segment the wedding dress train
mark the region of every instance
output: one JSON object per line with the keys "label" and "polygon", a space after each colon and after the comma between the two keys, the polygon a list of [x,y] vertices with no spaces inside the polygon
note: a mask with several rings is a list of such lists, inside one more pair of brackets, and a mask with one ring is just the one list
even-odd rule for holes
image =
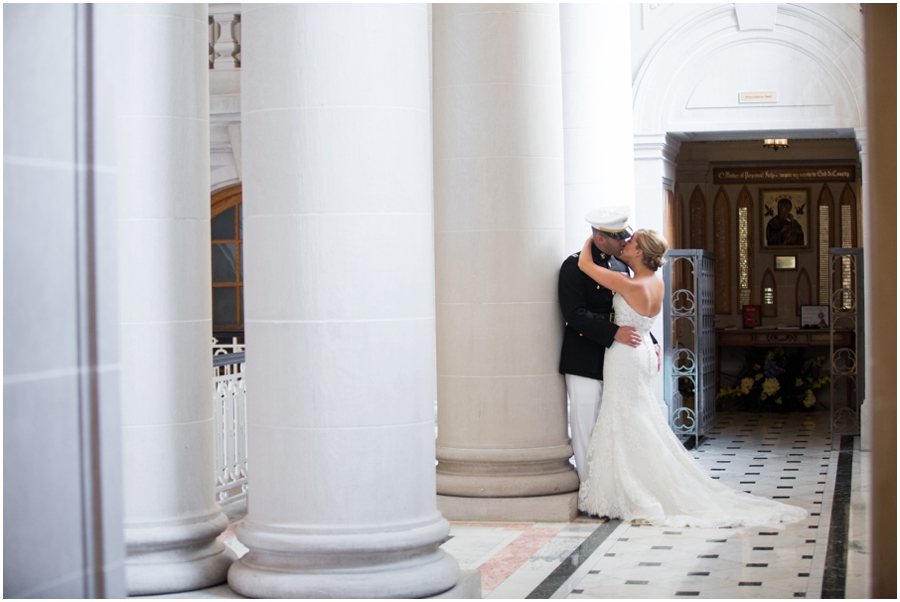
{"label": "wedding dress train", "polygon": [[690,526],[712,528],[730,526],[746,526],[800,521],[808,515],[805,509],[733,490],[711,478],[680,442],[667,424],[653,391],[653,378],[657,372],[657,359],[648,333],[656,318],[641,316],[630,307],[621,295],[616,295],[613,302],[617,324],[635,327],[643,339],[638,349],[615,343],[605,352],[603,401],[587,452],[588,478],[580,485],[578,509],[596,515],[662,526]]}

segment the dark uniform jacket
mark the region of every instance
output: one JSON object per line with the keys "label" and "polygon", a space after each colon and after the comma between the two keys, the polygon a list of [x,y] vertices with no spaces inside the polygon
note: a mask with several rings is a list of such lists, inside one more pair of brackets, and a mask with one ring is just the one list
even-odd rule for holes
{"label": "dark uniform jacket", "polygon": [[[579,251],[567,257],[560,269],[558,288],[559,303],[566,323],[560,361],[559,371],[563,374],[570,374],[602,380],[604,351],[612,345],[619,326],[611,322],[613,292],[598,284],[578,268]],[[595,264],[623,273],[629,274],[627,266],[619,260],[603,252],[592,244],[592,257]]]}

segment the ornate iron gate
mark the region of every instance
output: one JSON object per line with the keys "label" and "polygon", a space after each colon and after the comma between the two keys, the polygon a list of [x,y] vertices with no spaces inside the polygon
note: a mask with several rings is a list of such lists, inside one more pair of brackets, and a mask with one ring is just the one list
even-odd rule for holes
{"label": "ornate iron gate", "polygon": [[[830,424],[832,435],[860,435],[860,406],[864,397],[865,358],[864,285],[864,258],[862,248],[829,248],[830,269],[829,293],[831,315],[830,324],[831,339],[830,348]],[[855,330],[851,348],[834,348],[835,331]],[[844,387],[844,398],[839,401],[836,391],[842,383]]]}
{"label": "ornate iron gate", "polygon": [[[693,435],[697,445],[700,436],[712,431],[715,421],[715,351],[713,274],[714,270],[713,254],[697,249],[682,250],[670,250],[667,254],[668,260],[663,273],[666,290],[664,305],[664,396],[669,409],[669,423],[678,436]],[[693,392],[693,404],[687,401]]]}

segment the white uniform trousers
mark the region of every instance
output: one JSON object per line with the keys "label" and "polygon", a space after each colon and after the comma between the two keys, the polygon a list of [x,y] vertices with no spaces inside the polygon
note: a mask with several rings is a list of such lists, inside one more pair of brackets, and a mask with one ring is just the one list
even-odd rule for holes
{"label": "white uniform trousers", "polygon": [[566,387],[569,404],[569,416],[572,446],[574,451],[575,465],[580,481],[584,481],[588,476],[586,457],[591,435],[599,413],[602,401],[603,381],[575,375],[565,374]]}

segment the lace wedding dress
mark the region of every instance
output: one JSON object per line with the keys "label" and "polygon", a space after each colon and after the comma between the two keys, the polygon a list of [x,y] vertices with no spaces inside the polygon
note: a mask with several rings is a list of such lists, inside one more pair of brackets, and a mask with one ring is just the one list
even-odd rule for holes
{"label": "lace wedding dress", "polygon": [[605,352],[603,401],[587,452],[588,477],[580,486],[578,508],[594,515],[663,526],[715,527],[762,525],[803,520],[808,513],[804,509],[733,490],[711,478],[671,431],[654,395],[652,380],[657,372],[657,358],[648,333],[656,318],[644,317],[633,310],[620,294],[613,301],[617,324],[635,327],[643,339],[638,349],[615,343]]}

